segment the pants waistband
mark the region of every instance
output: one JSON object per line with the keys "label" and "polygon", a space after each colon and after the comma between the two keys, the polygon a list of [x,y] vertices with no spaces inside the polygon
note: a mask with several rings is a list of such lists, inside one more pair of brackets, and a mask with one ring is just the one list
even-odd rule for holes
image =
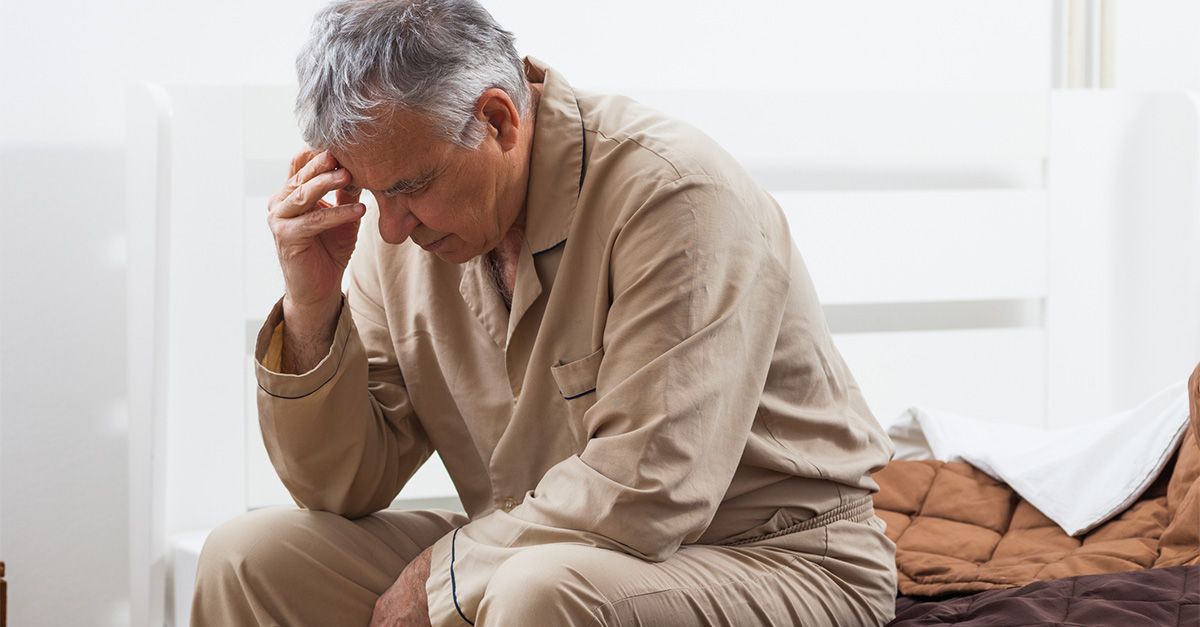
{"label": "pants waistband", "polygon": [[816,516],[770,534],[737,541],[724,546],[738,546],[772,539],[794,533],[820,528],[835,522],[847,520],[860,523],[864,523],[874,517],[873,498],[869,495],[857,498],[835,508],[822,513]]}

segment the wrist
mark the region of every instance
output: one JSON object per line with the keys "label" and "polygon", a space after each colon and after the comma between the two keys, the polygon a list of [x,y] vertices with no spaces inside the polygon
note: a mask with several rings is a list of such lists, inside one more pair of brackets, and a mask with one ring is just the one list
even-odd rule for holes
{"label": "wrist", "polygon": [[300,302],[292,298],[290,294],[285,293],[282,303],[282,311],[285,328],[290,329],[293,334],[316,339],[325,336],[332,337],[341,311],[343,296],[340,292],[336,292],[322,300],[313,302]]}
{"label": "wrist", "polygon": [[333,297],[318,303],[298,305],[285,295],[282,305],[283,313],[283,334],[281,361],[281,369],[286,374],[300,374],[310,371],[323,359],[330,349],[340,316],[343,299],[341,293],[335,293]]}

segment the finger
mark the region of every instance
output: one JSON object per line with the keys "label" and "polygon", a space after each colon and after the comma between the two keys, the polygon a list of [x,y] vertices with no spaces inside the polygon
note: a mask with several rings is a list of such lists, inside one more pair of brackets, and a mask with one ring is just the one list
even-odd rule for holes
{"label": "finger", "polygon": [[324,232],[359,220],[365,212],[365,206],[359,203],[348,205],[340,205],[324,209],[316,210],[310,212],[293,221],[289,234],[296,239],[314,237]]}
{"label": "finger", "polygon": [[[336,205],[323,199],[318,200],[311,208],[298,210],[294,208],[285,207],[286,199],[280,200],[272,197],[267,203],[268,222],[275,218],[293,218],[306,212],[315,209],[327,209]],[[346,203],[337,203],[340,204],[348,204]]]}
{"label": "finger", "polygon": [[350,176],[343,168],[318,174],[294,189],[285,197],[269,204],[272,213],[281,218],[292,218],[322,207],[322,198],[331,191],[342,188],[349,184]]}
{"label": "finger", "polygon": [[[321,173],[334,170],[339,165],[334,157],[327,150],[314,155],[289,177],[282,188],[275,194],[274,199],[282,200],[292,193],[299,187]],[[305,152],[301,151],[293,160],[293,165],[297,164]]]}
{"label": "finger", "polygon": [[288,174],[289,179],[295,176],[305,164],[307,164],[317,153],[310,148],[306,147],[304,149],[296,153],[292,158],[289,169]]}
{"label": "finger", "polygon": [[345,188],[336,190],[335,198],[336,204],[341,205],[351,204],[359,202],[361,194],[361,189],[356,189],[352,192],[346,191]]}
{"label": "finger", "polygon": [[300,185],[320,173],[333,170],[341,166],[329,151],[323,151],[313,155],[311,159],[306,163],[289,179],[289,183]]}

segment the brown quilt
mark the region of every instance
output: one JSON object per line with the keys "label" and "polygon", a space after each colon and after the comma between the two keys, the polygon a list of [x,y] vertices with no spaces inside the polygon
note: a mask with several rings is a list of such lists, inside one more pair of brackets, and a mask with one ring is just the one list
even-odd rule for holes
{"label": "brown quilt", "polygon": [[1172,462],[1141,498],[1119,515],[1079,537],[1072,537],[1010,489],[967,464],[930,461],[895,461],[874,476],[882,488],[874,499],[878,515],[888,523],[887,536],[896,543],[900,594],[928,596],[969,593],[1020,586],[1050,579],[1200,563],[1200,444],[1200,365],[1190,378],[1191,424]]}

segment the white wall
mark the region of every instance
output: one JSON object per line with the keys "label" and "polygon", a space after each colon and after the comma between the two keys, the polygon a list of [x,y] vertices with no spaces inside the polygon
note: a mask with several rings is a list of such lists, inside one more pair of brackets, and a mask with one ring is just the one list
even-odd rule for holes
{"label": "white wall", "polygon": [[[36,2],[2,0],[0,11],[0,231],[0,556],[9,568],[11,621],[17,625],[119,625],[128,623],[127,421],[125,416],[124,135],[125,85],[135,78],[173,82],[290,82],[293,58],[318,0],[278,0],[197,2],[134,0]],[[1050,86],[1053,35],[1049,4],[983,0],[858,1],[792,0],[727,2],[618,0],[568,4],[558,0],[484,0],[500,21],[516,32],[520,50],[551,63],[578,85],[601,88],[760,84],[778,82],[813,88],[1042,88]],[[1119,6],[1117,85],[1200,87],[1200,18],[1191,0],[1144,0]]]}
{"label": "white wall", "polygon": [[1196,35],[1200,17],[1200,3],[1187,0],[1137,0],[1137,2],[1116,3],[1115,66],[1115,79],[1117,88],[1176,88],[1200,90],[1200,39]]}

